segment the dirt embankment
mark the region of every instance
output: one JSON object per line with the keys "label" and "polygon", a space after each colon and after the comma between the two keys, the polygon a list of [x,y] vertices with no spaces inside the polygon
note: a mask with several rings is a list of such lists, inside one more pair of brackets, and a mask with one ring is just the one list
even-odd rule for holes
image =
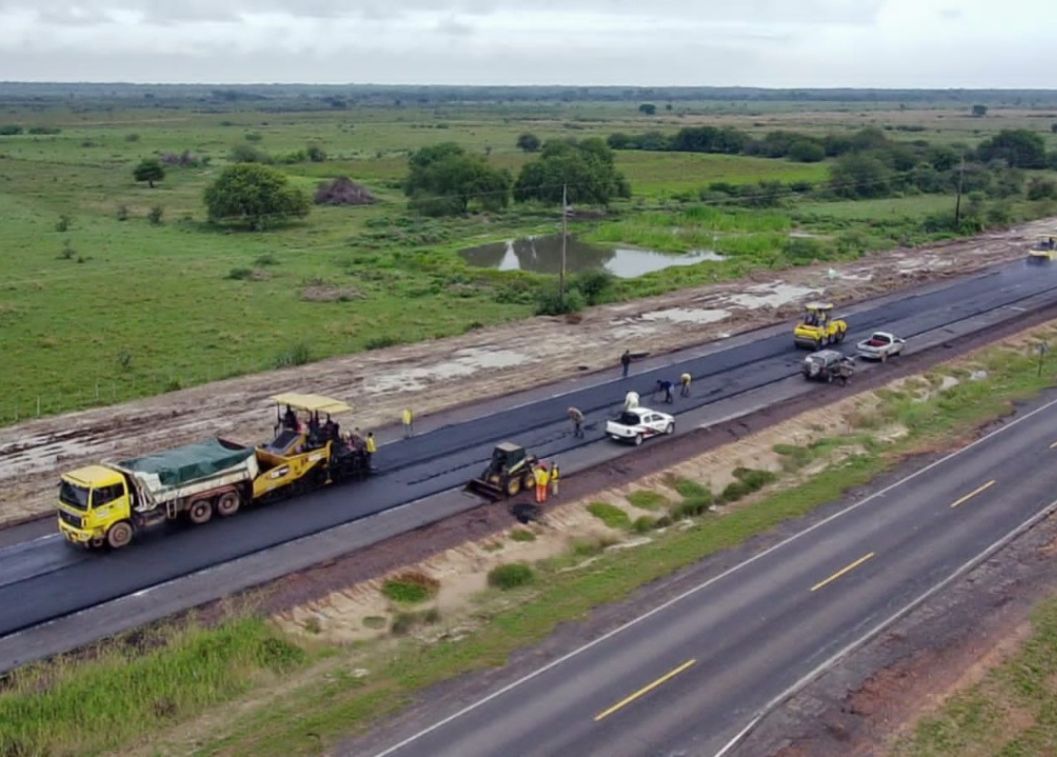
{"label": "dirt embankment", "polygon": [[705,286],[632,302],[593,308],[577,323],[542,317],[475,331],[462,336],[352,355],[294,368],[227,380],[143,400],[23,423],[0,430],[0,525],[48,512],[58,471],[102,459],[120,458],[216,435],[247,441],[261,440],[270,435],[273,417],[267,398],[280,391],[312,391],[351,401],[357,409],[356,425],[377,428],[396,423],[402,408],[410,404],[420,416],[472,400],[508,393],[564,378],[577,372],[614,366],[622,350],[664,352],[795,316],[803,299],[822,296],[843,304],[900,288],[960,274],[1024,255],[1025,242],[1052,227],[1050,219],[965,241],[879,253],[840,266],[821,265],[757,276],[752,280]]}

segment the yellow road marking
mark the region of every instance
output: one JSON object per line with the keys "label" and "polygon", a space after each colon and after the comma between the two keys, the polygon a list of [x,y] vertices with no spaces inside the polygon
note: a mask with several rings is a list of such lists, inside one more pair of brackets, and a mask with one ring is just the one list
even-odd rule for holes
{"label": "yellow road marking", "polygon": [[814,592],[834,581],[869,560],[875,556],[875,552],[870,552],[841,569],[827,578],[811,587],[810,591]]}
{"label": "yellow road marking", "polygon": [[636,700],[673,678],[696,663],[696,659],[690,659],[674,669],[598,714],[593,718],[596,723]]}
{"label": "yellow road marking", "polygon": [[960,498],[951,504],[950,508],[955,508],[994,485],[997,481],[991,480],[976,489]]}

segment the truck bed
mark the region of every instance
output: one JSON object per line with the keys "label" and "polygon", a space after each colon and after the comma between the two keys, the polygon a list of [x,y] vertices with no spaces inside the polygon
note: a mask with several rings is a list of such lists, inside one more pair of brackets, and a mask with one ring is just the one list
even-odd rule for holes
{"label": "truck bed", "polygon": [[249,481],[257,476],[258,467],[254,449],[218,438],[179,447],[116,463],[115,467],[133,478],[143,500],[137,509],[149,509],[173,498],[182,498],[213,487]]}

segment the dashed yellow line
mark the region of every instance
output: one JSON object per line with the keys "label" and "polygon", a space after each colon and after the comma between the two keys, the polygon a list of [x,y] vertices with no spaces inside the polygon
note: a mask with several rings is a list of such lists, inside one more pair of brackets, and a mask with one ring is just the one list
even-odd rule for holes
{"label": "dashed yellow line", "polygon": [[822,581],[811,587],[810,591],[813,592],[818,590],[841,577],[847,573],[861,565],[875,556],[875,552],[871,552],[854,561]]}
{"label": "dashed yellow line", "polygon": [[991,480],[976,489],[958,499],[950,505],[951,509],[956,508],[962,504],[986,490],[995,484],[996,480]]}
{"label": "dashed yellow line", "polygon": [[684,671],[696,663],[696,659],[690,659],[674,669],[628,696],[595,716],[593,721],[597,722],[610,715],[655,689]]}

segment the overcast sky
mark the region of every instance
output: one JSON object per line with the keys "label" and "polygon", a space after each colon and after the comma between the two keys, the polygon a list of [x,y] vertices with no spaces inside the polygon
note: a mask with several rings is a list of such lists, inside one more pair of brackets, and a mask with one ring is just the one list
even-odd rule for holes
{"label": "overcast sky", "polygon": [[428,84],[573,84],[921,87],[974,87],[1057,88],[1057,4],[1050,0],[570,0],[84,0],[0,0],[0,80],[46,81],[397,83]]}

